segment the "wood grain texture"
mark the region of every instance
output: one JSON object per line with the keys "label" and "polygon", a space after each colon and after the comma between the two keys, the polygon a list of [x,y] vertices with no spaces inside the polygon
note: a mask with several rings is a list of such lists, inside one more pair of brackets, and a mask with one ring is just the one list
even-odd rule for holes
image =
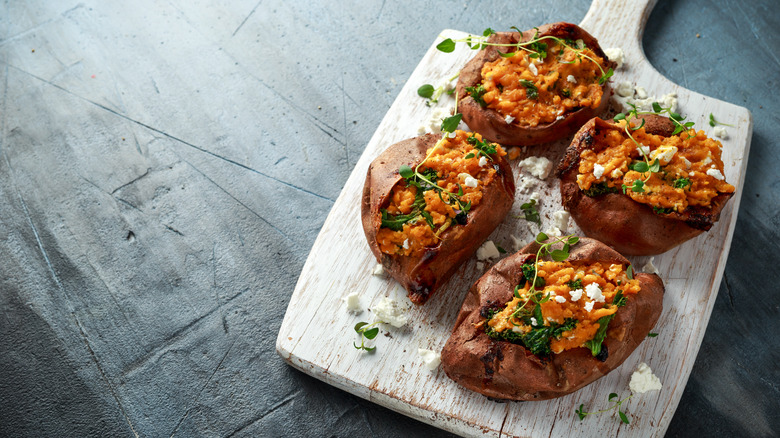
{"label": "wood grain texture", "polygon": [[[277,339],[277,351],[295,367],[348,391],[434,425],[464,435],[559,436],[600,434],[626,436],[662,436],[669,424],[686,383],[711,313],[728,253],[743,185],[752,130],[752,117],[746,109],[694,93],[665,79],[647,62],[641,48],[641,36],[654,2],[596,2],[581,25],[600,40],[601,47],[622,47],[626,55],[625,65],[615,73],[614,82],[628,81],[645,87],[651,96],[677,92],[681,111],[712,137],[713,131],[707,124],[707,114],[727,114],[737,124],[724,144],[725,178],[737,187],[737,194],[725,208],[719,222],[705,234],[654,259],[667,288],[657,338],[646,340],[620,368],[589,386],[569,396],[545,402],[500,404],[465,390],[448,380],[441,371],[431,372],[424,368],[416,353],[417,347],[440,350],[447,338],[464,293],[484,269],[473,259],[460,268],[446,286],[424,306],[408,309],[410,324],[401,330],[385,329],[386,336],[379,335],[376,354],[363,354],[352,347],[353,324],[370,318],[370,312],[356,317],[347,313],[341,298],[354,291],[360,292],[363,305],[369,309],[386,296],[403,301],[404,293],[394,282],[370,275],[375,262],[364,241],[359,222],[359,198],[367,165],[386,146],[417,134],[417,128],[431,111],[415,93],[421,83],[438,83],[458,70],[473,54],[462,45],[452,54],[436,52],[434,41],[376,131],[339,196],[310,253],[292,297]],[[511,219],[534,190],[540,193],[543,229],[560,204],[557,182],[552,176],[541,181],[516,168],[516,182],[519,188],[513,213],[490,237],[508,250],[529,240],[538,230],[522,220]],[[665,385],[663,390],[636,396],[628,405],[634,421],[624,426],[606,414],[580,422],[572,412],[581,402],[593,410],[604,407],[609,392],[627,393],[627,381],[639,362],[647,362]],[[556,163],[567,143],[563,140],[546,148],[527,148],[521,157],[544,155]],[[445,29],[441,37],[463,37],[464,33]],[[641,267],[648,258],[635,258],[634,263]]]}

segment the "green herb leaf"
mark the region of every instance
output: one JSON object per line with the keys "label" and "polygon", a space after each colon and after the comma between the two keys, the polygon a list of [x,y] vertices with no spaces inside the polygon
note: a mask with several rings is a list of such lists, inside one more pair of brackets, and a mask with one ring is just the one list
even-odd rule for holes
{"label": "green herb leaf", "polygon": [[627,299],[623,294],[622,290],[618,290],[618,292],[614,295],[613,299],[612,304],[617,307],[621,307],[625,305],[627,303]]}
{"label": "green herb leaf", "polygon": [[599,79],[599,85],[603,85],[609,78],[613,76],[614,72],[612,68],[609,68]]}
{"label": "green herb leaf", "polygon": [[548,239],[548,237],[545,233],[541,232],[536,236],[536,242],[541,244],[542,243],[546,240]]}
{"label": "green herb leaf", "polygon": [[608,397],[608,401],[612,402],[612,401],[618,397],[618,394],[616,393],[610,393]]}
{"label": "green herb leaf", "polygon": [[541,220],[540,215],[536,207],[536,199],[531,199],[531,200],[521,205],[520,208],[524,215],[525,220],[536,223],[541,227]]}
{"label": "green herb leaf", "polygon": [[569,245],[574,245],[579,242],[579,237],[574,235],[573,235],[569,237],[567,242],[568,242]]}
{"label": "green herb leaf", "polygon": [[444,132],[454,132],[457,128],[462,118],[462,114],[458,113],[454,115],[446,118],[442,121],[441,130]]}
{"label": "green herb leaf", "polygon": [[521,85],[523,85],[526,89],[527,97],[530,99],[534,100],[538,98],[538,90],[535,84],[533,82],[524,79],[519,81]]}
{"label": "green herb leaf", "polygon": [[483,95],[488,91],[484,88],[483,84],[479,84],[478,86],[474,87],[466,87],[465,89],[474,100],[483,108],[487,107],[487,103],[483,99]]}
{"label": "green herb leaf", "polygon": [[504,254],[508,252],[500,246],[496,244],[495,245],[496,247],[499,252],[499,253]]}
{"label": "green herb leaf", "polygon": [[617,122],[617,121],[624,120],[625,120],[626,116],[624,113],[617,113],[613,118],[613,120]]}
{"label": "green herb leaf", "polygon": [[653,111],[657,113],[661,113],[662,111],[662,109],[659,103],[657,102],[653,102],[652,105]]}
{"label": "green herb leaf", "polygon": [[674,188],[678,188],[683,189],[687,187],[692,185],[692,181],[688,178],[678,178],[674,180],[673,185]]}
{"label": "green herb leaf", "polygon": [[620,418],[623,423],[628,424],[630,423],[627,417],[622,411],[618,411]]}
{"label": "green herb leaf", "polygon": [[633,184],[631,188],[633,192],[637,193],[641,193],[645,192],[644,187],[644,181],[640,180],[634,180]]}
{"label": "green herb leaf", "polygon": [[436,46],[437,49],[443,52],[448,53],[453,52],[455,48],[455,43],[451,38],[447,38]]}
{"label": "green herb leaf", "polygon": [[619,190],[615,187],[610,187],[606,181],[604,182],[591,184],[591,187],[588,189],[583,191],[584,194],[589,197],[597,197],[605,194],[612,193],[617,193]]}
{"label": "green herb leaf", "polygon": [[360,330],[360,329],[369,324],[366,322],[358,322],[354,327],[355,331],[358,333],[362,332]]}
{"label": "green herb leaf", "polygon": [[566,251],[560,250],[561,249],[556,249],[551,252],[551,256],[553,260],[557,262],[561,262],[567,259],[569,255],[570,254]]}
{"label": "green herb leaf", "polygon": [[628,279],[632,280],[634,279],[633,270],[633,265],[629,265],[627,269],[626,270],[626,274]]}
{"label": "green herb leaf", "polygon": [[655,173],[659,172],[660,170],[660,163],[658,159],[655,159],[653,163],[649,166],[649,171]]}
{"label": "green herb leaf", "polygon": [[362,333],[368,339],[374,339],[377,335],[379,331],[379,327],[375,327],[373,328],[368,330]]}
{"label": "green herb leaf", "polygon": [[567,282],[567,286],[572,290],[582,289],[583,287],[581,278],[576,280],[574,280]]}
{"label": "green herb leaf", "polygon": [[413,177],[414,176],[414,172],[409,165],[402,165],[401,167],[400,165],[399,173],[403,178],[408,179]]}
{"label": "green herb leaf", "polygon": [[495,32],[493,29],[489,28],[488,28],[483,31],[483,35],[484,37],[488,37],[493,34],[495,34]]}
{"label": "green herb leaf", "polygon": [[433,86],[429,84],[425,84],[418,88],[417,93],[420,97],[426,98],[430,98],[432,97],[434,92],[434,88]]}
{"label": "green herb leaf", "polygon": [[475,154],[473,153],[469,153],[463,158],[468,159],[475,157]]}
{"label": "green herb leaf", "polygon": [[653,338],[658,336],[658,333],[656,333],[650,332],[652,333],[648,333],[647,337]]}
{"label": "green herb leaf", "polygon": [[585,404],[581,404],[578,409],[575,410],[575,412],[578,416],[580,421],[581,421],[589,414],[583,411],[584,405]]}
{"label": "green herb leaf", "polygon": [[609,323],[616,314],[612,314],[600,318],[597,322],[599,324],[599,328],[594,336],[594,338],[584,343],[585,347],[590,348],[591,352],[594,357],[598,355],[601,351],[603,342],[606,336],[607,328]]}

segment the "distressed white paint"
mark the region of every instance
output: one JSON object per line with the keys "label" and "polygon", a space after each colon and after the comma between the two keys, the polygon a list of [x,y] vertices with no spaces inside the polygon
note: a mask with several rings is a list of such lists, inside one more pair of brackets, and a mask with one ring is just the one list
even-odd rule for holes
{"label": "distressed white paint", "polygon": [[[277,352],[295,367],[340,388],[436,426],[467,436],[663,436],[678,404],[703,337],[723,273],[737,215],[752,130],[752,117],[746,109],[689,91],[662,77],[645,59],[641,46],[641,35],[655,0],[625,2],[596,0],[581,24],[606,47],[619,46],[625,51],[625,62],[612,79],[614,84],[627,81],[644,86],[650,94],[660,96],[674,91],[679,97],[680,111],[710,136],[714,135],[706,120],[710,112],[737,121],[723,147],[726,179],[737,187],[737,194],[723,210],[720,221],[708,232],[654,259],[666,286],[664,310],[655,330],[660,336],[647,339],[617,370],[582,390],[548,402],[498,403],[459,387],[440,370],[431,373],[417,356],[418,347],[440,351],[447,339],[467,289],[489,265],[480,270],[474,257],[457,270],[450,282],[424,305],[409,309],[409,324],[400,330],[385,326],[376,340],[377,352],[368,355],[353,348],[355,322],[370,319],[364,314],[358,317],[346,312],[341,298],[357,290],[369,308],[386,296],[406,302],[404,290],[392,280],[370,275],[376,262],[365,241],[360,221],[360,199],[367,166],[380,152],[393,143],[417,135],[417,128],[434,110],[415,94],[421,84],[438,83],[458,70],[474,54],[462,44],[450,55],[436,51],[434,42],[408,81],[368,144],[318,236],[299,279],[277,339]],[[513,248],[513,235],[529,242],[540,228],[519,218],[519,207],[535,190],[540,193],[541,230],[551,224],[552,213],[560,209],[559,183],[552,175],[543,182],[517,170],[517,164],[523,157],[543,155],[558,163],[567,142],[559,142],[548,148],[530,147],[513,164],[519,189],[512,212],[489,238],[504,248]],[[573,411],[583,402],[590,411],[608,407],[607,396],[611,391],[627,397],[630,376],[640,362],[646,362],[662,380],[663,390],[637,395],[623,406],[632,420],[627,426],[609,414],[589,417],[581,423]],[[441,38],[466,36],[463,32],[444,30]],[[634,263],[640,267],[647,258],[635,258]]]}

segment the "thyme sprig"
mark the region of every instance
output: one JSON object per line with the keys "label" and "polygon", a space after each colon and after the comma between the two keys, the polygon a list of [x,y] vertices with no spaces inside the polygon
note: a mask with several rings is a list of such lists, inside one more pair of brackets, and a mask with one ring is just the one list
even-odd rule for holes
{"label": "thyme sprig", "polygon": [[430,84],[424,84],[418,88],[417,93],[419,96],[427,99],[426,104],[428,107],[432,104],[438,103],[438,99],[445,93],[451,96],[455,91],[455,87],[448,90],[445,87],[454,80],[458,78],[460,73],[459,72],[449,78],[441,85],[435,88]]}
{"label": "thyme sprig", "polygon": [[[448,37],[436,46],[438,50],[447,53],[454,51],[457,43],[465,43],[471,50],[480,50],[489,46],[515,48],[514,52],[505,53],[499,52],[500,57],[509,58],[518,53],[528,53],[529,58],[544,60],[548,55],[548,44],[544,41],[552,41],[575,52],[578,59],[584,58],[595,64],[600,69],[599,85],[603,85],[614,73],[612,67],[606,70],[593,58],[584,52],[587,47],[581,39],[575,41],[559,38],[551,35],[539,36],[539,29],[535,27],[535,35],[529,40],[524,42],[520,41],[516,43],[495,43],[489,41],[489,37],[497,32],[489,28],[485,29],[481,36],[470,35],[464,38],[454,40]],[[509,28],[523,34],[517,27],[513,26]],[[557,55],[562,56],[563,50],[562,48]]]}
{"label": "thyme sprig", "polygon": [[[643,115],[667,115],[676,127],[671,135],[676,135],[684,131],[688,132],[689,138],[695,137],[695,133],[691,133],[694,122],[689,121],[685,122],[686,117],[672,111],[670,107],[663,107],[657,102],[652,102],[652,111],[640,111],[636,105],[627,103],[632,109],[625,113],[619,113],[614,116],[613,120],[617,122],[622,120],[625,121],[624,130],[627,136],[634,142],[638,149],[643,160],[639,162],[630,164],[629,168],[642,174],[643,179],[639,179],[635,180],[630,188],[634,193],[641,193],[645,192],[644,187],[645,183],[651,178],[653,173],[659,173],[661,165],[657,157],[651,163],[649,147],[641,144],[631,133],[645,127],[645,119],[640,117]],[[624,194],[629,187],[623,183],[622,190]],[[640,120],[638,125],[631,124],[632,120]]]}
{"label": "thyme sprig", "polygon": [[712,128],[713,127],[720,125],[725,126],[734,127],[734,125],[729,124],[717,121],[712,113],[710,113],[709,116],[709,124]]}
{"label": "thyme sprig", "polygon": [[588,412],[584,411],[584,404],[581,404],[575,411],[579,418],[581,422],[586,416],[599,414],[615,410],[618,412],[620,420],[626,424],[631,423],[627,416],[624,412],[620,410],[621,405],[626,402],[633,397],[633,394],[629,396],[624,399],[620,400],[617,393],[610,393],[608,397],[608,401],[614,405],[606,409],[601,410],[593,412]]}

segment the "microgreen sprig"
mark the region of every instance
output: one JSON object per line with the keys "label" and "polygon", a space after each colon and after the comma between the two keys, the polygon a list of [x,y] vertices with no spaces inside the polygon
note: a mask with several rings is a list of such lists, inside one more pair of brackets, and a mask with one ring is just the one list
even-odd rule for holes
{"label": "microgreen sprig", "polygon": [[[579,242],[579,237],[575,235],[564,236],[555,238],[546,243],[544,242],[550,238],[545,233],[541,232],[536,237],[535,242],[540,245],[540,247],[536,255],[535,264],[534,262],[535,272],[534,277],[531,283],[531,289],[528,291],[533,294],[537,284],[539,263],[541,258],[548,255],[556,262],[560,262],[569,257],[569,252],[570,246],[574,245]],[[551,250],[551,246],[558,243],[564,243],[563,248]]]}
{"label": "microgreen sprig", "polygon": [[532,198],[528,202],[521,204],[520,208],[524,215],[524,219],[527,221],[536,223],[537,225],[541,226],[541,220],[539,212],[536,207],[537,201]]}
{"label": "microgreen sprig", "polygon": [[361,337],[361,344],[358,346],[355,341],[353,344],[354,347],[359,350],[363,350],[369,352],[373,352],[377,347],[368,347],[364,344],[366,339],[373,340],[377,335],[379,331],[379,327],[375,327],[382,322],[378,321],[371,324],[364,322],[360,322],[355,325],[354,329]]}
{"label": "microgreen sprig", "polygon": [[725,126],[734,127],[734,125],[724,123],[717,121],[712,113],[710,113],[709,116],[709,124],[712,128],[713,127],[720,125]]}
{"label": "microgreen sprig", "polygon": [[[587,47],[581,39],[574,41],[559,38],[551,35],[539,36],[539,29],[535,28],[537,33],[529,40],[524,42],[520,41],[512,44],[506,43],[495,43],[489,41],[489,37],[497,32],[488,27],[483,31],[482,36],[478,36],[470,35],[464,38],[454,40],[450,38],[445,39],[437,45],[437,49],[443,52],[449,53],[455,50],[456,43],[463,42],[473,50],[480,50],[489,46],[515,48],[514,52],[505,53],[499,52],[500,56],[506,58],[511,57],[518,53],[528,53],[530,58],[537,58],[542,60],[548,56],[548,45],[545,41],[549,40],[556,42],[560,45],[574,51],[577,55],[578,59],[584,58],[596,64],[600,71],[599,85],[603,85],[613,74],[613,69],[610,68],[606,70],[594,59],[583,52]],[[516,31],[521,34],[523,33],[516,27],[512,25],[511,29]],[[562,51],[558,55],[562,55]]]}
{"label": "microgreen sprig", "polygon": [[439,87],[435,88],[430,84],[425,84],[419,87],[416,93],[421,97],[428,99],[425,105],[429,106],[433,103],[438,103],[438,99],[445,93],[451,96],[455,91],[454,87],[448,90],[444,87],[450,83],[454,80],[458,78],[459,74],[460,73],[456,73],[455,75],[448,79],[442,84]]}
{"label": "microgreen sprig", "polygon": [[614,405],[606,409],[593,412],[588,412],[584,411],[584,404],[581,404],[575,411],[581,422],[587,415],[594,415],[604,413],[612,410],[616,410],[618,412],[620,420],[625,424],[629,424],[630,422],[627,416],[624,412],[620,410],[620,406],[627,401],[633,397],[633,394],[624,399],[620,400],[617,393],[610,393],[607,400]]}
{"label": "microgreen sprig", "polygon": [[[641,144],[631,133],[644,127],[646,119],[639,117],[643,115],[659,115],[666,114],[676,127],[671,135],[676,135],[684,131],[688,131],[690,139],[695,135],[690,132],[695,122],[684,122],[686,118],[678,113],[672,111],[670,107],[663,107],[657,102],[652,102],[652,111],[640,111],[636,105],[628,103],[632,110],[625,113],[619,113],[614,116],[613,120],[616,122],[623,120],[625,123],[624,130],[629,138],[634,142],[638,149],[643,160],[639,162],[630,165],[630,169],[642,173],[644,179],[639,179],[635,180],[630,188],[634,193],[643,193],[645,183],[651,178],[652,174],[660,171],[660,163],[657,158],[651,162],[650,157],[649,147]],[[640,120],[639,124],[635,126],[630,122],[633,120]],[[622,188],[624,195],[629,187],[623,184]]]}

